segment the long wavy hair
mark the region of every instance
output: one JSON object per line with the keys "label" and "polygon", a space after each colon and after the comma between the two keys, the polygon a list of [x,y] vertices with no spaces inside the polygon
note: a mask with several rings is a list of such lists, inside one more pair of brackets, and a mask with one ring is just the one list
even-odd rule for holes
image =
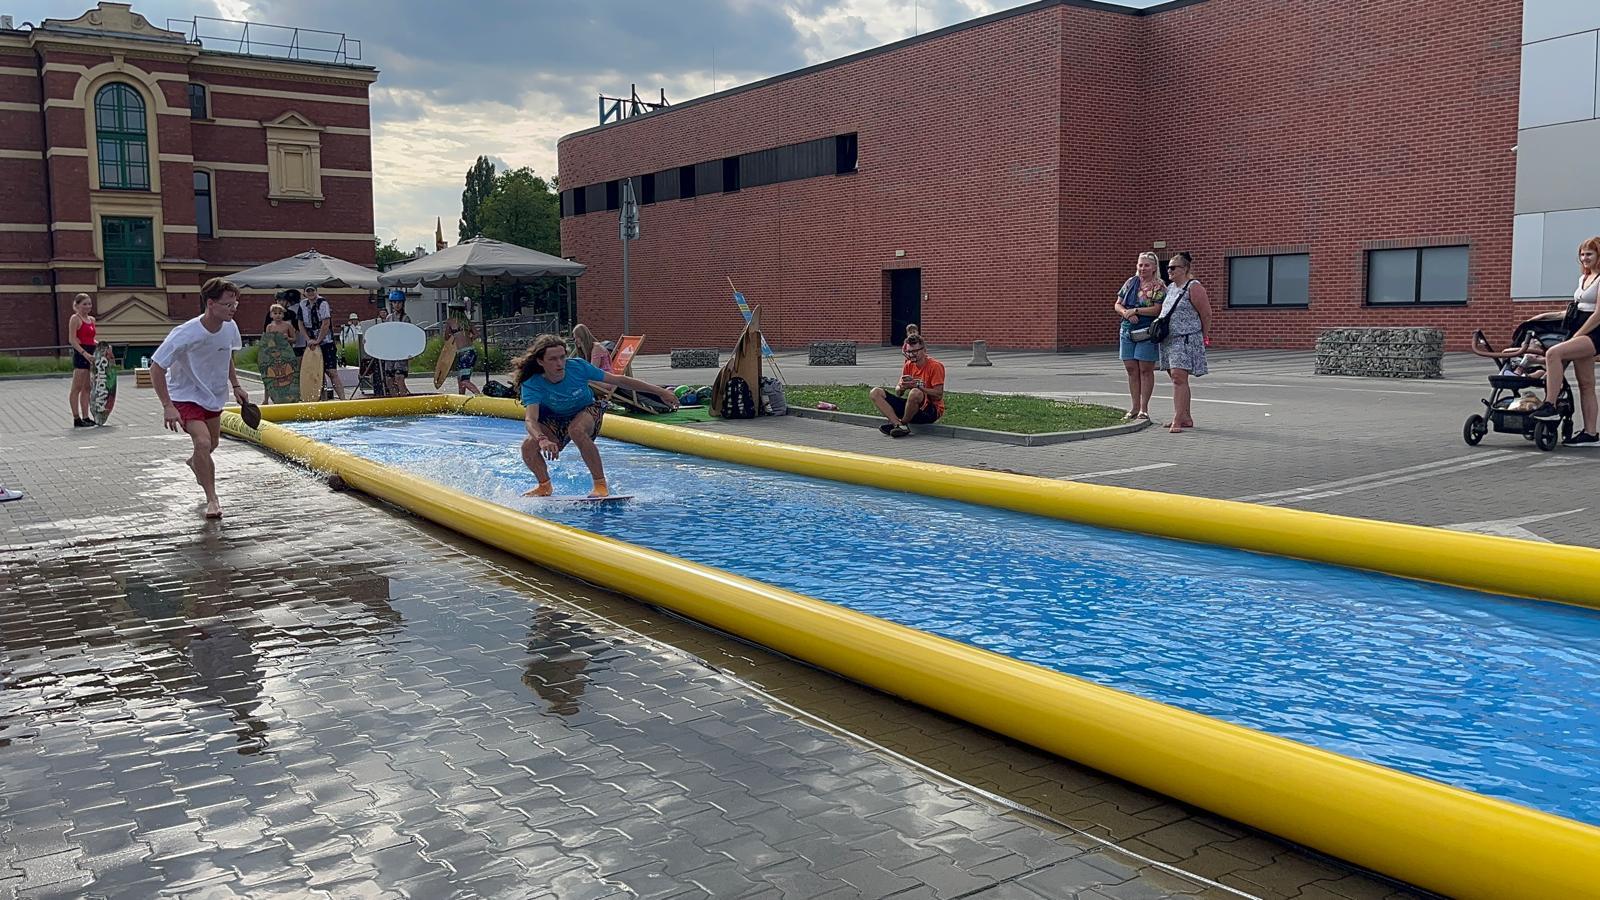
{"label": "long wavy hair", "polygon": [[545,334],[539,336],[528,348],[525,353],[513,360],[513,367],[517,373],[515,387],[519,388],[524,381],[544,374],[542,363],[544,354],[552,347],[565,347],[565,341],[557,335]]}
{"label": "long wavy hair", "polygon": [[572,332],[573,343],[579,357],[586,361],[592,361],[593,351],[596,344],[596,340],[591,330],[586,325],[579,323],[574,326]]}

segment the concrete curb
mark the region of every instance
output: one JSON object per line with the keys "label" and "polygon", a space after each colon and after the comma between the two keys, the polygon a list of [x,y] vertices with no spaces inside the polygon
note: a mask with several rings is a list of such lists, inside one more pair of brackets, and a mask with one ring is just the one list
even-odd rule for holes
{"label": "concrete curb", "polygon": [[53,373],[17,373],[0,375],[0,381],[19,381],[61,379],[71,379],[73,372],[55,372]]}
{"label": "concrete curb", "polygon": [[[1116,436],[1136,432],[1148,427],[1152,424],[1148,419],[1100,428],[1071,431],[1033,434],[1023,434],[984,429],[939,424],[911,425],[913,433],[943,436],[1023,446],[1038,446]],[[884,422],[882,417],[789,406],[787,414],[805,418],[811,418],[862,426],[876,427]]]}

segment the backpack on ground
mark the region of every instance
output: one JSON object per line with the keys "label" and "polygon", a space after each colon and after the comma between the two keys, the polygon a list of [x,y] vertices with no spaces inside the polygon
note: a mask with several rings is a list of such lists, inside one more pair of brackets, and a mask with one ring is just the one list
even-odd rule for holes
{"label": "backpack on ground", "polygon": [[503,398],[510,398],[514,396],[514,391],[510,386],[496,380],[490,379],[486,381],[482,390],[483,394],[490,397]]}
{"label": "backpack on ground", "polygon": [[779,416],[787,415],[786,392],[786,386],[774,377],[765,376],[761,377],[762,409],[763,414]]}
{"label": "backpack on ground", "polygon": [[721,409],[721,418],[736,419],[754,418],[757,414],[756,403],[748,383],[742,377],[733,376],[728,379],[725,387]]}

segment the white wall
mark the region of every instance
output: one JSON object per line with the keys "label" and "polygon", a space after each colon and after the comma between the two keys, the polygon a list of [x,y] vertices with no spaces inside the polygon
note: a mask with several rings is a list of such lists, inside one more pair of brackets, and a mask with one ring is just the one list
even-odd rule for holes
{"label": "white wall", "polygon": [[1576,247],[1580,241],[1600,233],[1600,0],[1524,0],[1524,16],[1511,285],[1513,299],[1570,297],[1576,281]]}

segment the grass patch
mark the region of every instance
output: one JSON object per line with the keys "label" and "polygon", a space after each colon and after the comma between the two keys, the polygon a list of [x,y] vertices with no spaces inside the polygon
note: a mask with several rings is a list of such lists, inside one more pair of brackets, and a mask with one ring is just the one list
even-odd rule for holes
{"label": "grass patch", "polygon": [[7,355],[0,355],[0,375],[26,375],[71,372],[73,368],[71,357],[22,357]]}
{"label": "grass patch", "polygon": [[[1104,406],[1019,395],[1000,395],[947,392],[944,398],[946,410],[940,424],[1026,434],[1082,430],[1119,424],[1125,411]],[[869,396],[870,385],[794,385],[786,385],[786,402],[791,406],[815,408],[818,401],[832,402],[843,412],[879,415]]]}

